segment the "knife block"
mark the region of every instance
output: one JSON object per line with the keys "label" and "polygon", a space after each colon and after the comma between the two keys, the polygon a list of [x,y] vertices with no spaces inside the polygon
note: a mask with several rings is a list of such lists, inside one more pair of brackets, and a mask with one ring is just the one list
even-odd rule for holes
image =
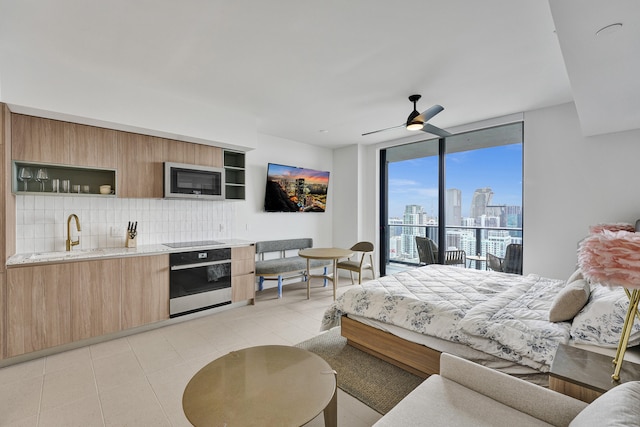
{"label": "knife block", "polygon": [[125,247],[130,248],[136,248],[137,246],[137,238],[135,237],[131,238],[129,234],[127,233],[126,241],[125,243]]}

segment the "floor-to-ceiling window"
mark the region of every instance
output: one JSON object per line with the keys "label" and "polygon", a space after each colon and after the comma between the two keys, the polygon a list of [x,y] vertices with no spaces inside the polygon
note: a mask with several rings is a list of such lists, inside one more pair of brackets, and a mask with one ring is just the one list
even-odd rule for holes
{"label": "floor-to-ceiling window", "polygon": [[[399,265],[415,265],[419,262],[414,236],[428,236],[445,249],[462,249],[469,255],[485,256],[488,252],[502,257],[508,243],[522,243],[522,157],[523,125],[521,122],[458,134],[445,138],[436,138],[384,149],[381,154],[381,257],[384,271]],[[484,263],[479,262],[476,267],[484,269]],[[469,266],[476,266],[474,261]]]}

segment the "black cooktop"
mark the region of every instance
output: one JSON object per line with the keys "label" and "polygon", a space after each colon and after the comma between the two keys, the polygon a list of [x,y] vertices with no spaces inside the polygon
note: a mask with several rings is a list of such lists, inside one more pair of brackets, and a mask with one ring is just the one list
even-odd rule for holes
{"label": "black cooktop", "polygon": [[185,242],[167,243],[163,243],[163,245],[173,248],[180,248],[193,247],[208,246],[224,244],[222,242],[211,240],[205,241],[199,241]]}

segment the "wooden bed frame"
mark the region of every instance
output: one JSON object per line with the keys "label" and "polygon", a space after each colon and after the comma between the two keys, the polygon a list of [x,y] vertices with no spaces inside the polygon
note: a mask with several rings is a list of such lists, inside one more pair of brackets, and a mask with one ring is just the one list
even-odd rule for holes
{"label": "wooden bed frame", "polygon": [[439,373],[439,362],[441,352],[422,345],[411,342],[386,332],[351,319],[344,314],[341,319],[341,335],[348,339],[348,344],[381,359],[386,361],[423,378]]}

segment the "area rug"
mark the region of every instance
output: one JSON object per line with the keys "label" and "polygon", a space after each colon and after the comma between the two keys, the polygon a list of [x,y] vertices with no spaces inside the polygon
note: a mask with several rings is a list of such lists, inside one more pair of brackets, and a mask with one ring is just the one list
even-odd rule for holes
{"label": "area rug", "polygon": [[341,336],[339,327],[334,329],[298,344],[296,346],[310,351],[324,358],[337,373],[338,387],[376,411],[384,415],[417,386],[424,380],[395,366],[348,345],[346,338]]}

